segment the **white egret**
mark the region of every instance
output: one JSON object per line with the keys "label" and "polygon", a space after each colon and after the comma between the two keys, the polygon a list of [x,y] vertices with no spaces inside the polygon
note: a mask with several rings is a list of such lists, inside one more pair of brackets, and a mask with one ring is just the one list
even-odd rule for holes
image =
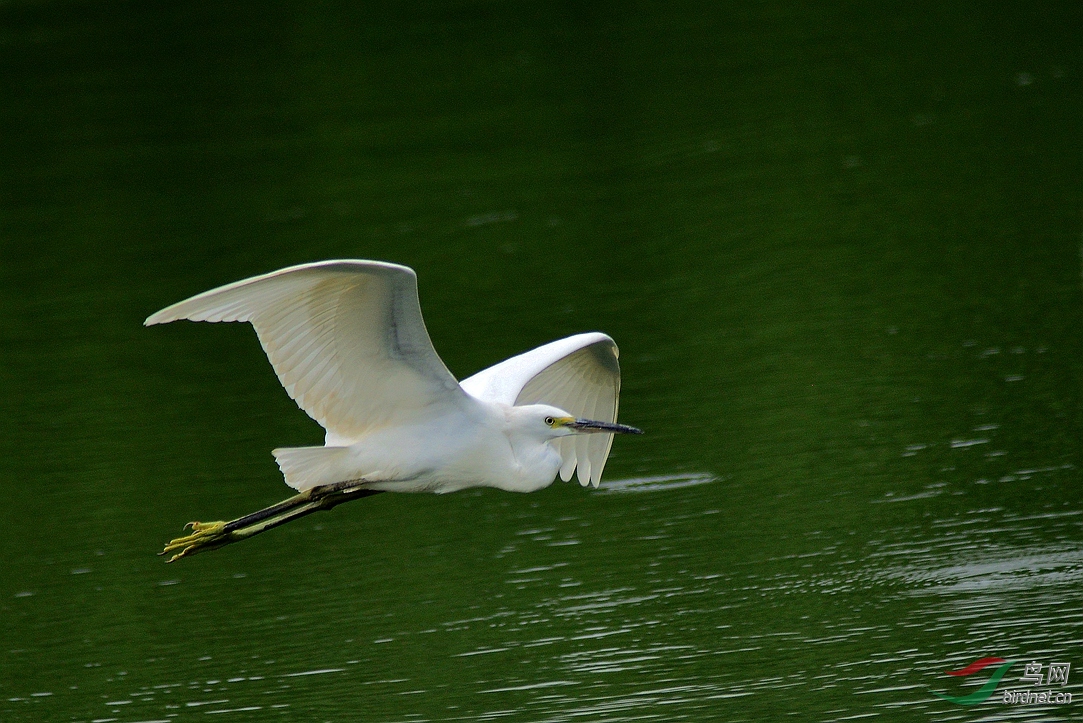
{"label": "white egret", "polygon": [[577,469],[580,485],[598,485],[615,433],[642,433],[637,429],[616,423],[620,380],[617,346],[608,335],[590,332],[555,341],[487,368],[459,384],[433,349],[420,312],[415,273],[408,267],[378,261],[336,260],[294,266],[210,290],[161,310],[145,320],[147,326],[179,320],[251,322],[277,376],[292,399],[326,430],[324,446],[279,448],[272,451],[287,484],[299,493],[280,503],[229,522],[189,523],[192,534],[172,540],[161,554],[180,550],[168,561],[235,542],[310,513],[384,491],[445,493],[477,486],[529,493],[550,485],[558,473],[566,482]]}

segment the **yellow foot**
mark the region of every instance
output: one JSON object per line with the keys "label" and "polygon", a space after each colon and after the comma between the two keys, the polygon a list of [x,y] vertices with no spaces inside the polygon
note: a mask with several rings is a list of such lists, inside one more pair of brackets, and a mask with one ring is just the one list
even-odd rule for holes
{"label": "yellow foot", "polygon": [[229,539],[229,532],[223,532],[227,523],[223,521],[210,522],[206,523],[195,521],[185,525],[185,529],[192,529],[192,534],[173,539],[164,548],[160,555],[164,555],[177,550],[182,550],[166,561],[169,563],[186,556],[208,549],[213,549],[227,543]]}

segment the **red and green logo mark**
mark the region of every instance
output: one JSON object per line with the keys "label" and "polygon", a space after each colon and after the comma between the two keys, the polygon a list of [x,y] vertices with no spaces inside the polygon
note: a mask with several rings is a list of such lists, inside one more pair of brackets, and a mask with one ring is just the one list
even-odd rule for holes
{"label": "red and green logo mark", "polygon": [[963,705],[974,705],[983,702],[991,697],[1001,680],[1009,670],[1017,661],[1011,661],[997,657],[986,657],[974,661],[962,669],[951,671],[946,671],[947,675],[959,677],[969,676],[979,672],[986,668],[994,665],[998,666],[988,681],[979,689],[968,695],[962,696],[951,696],[935,693],[938,697],[951,702]]}

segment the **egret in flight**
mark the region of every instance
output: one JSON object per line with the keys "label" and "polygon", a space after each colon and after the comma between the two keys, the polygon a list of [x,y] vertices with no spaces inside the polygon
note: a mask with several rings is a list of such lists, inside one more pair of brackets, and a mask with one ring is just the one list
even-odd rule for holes
{"label": "egret in flight", "polygon": [[251,323],[277,375],[292,400],[325,429],[325,446],[279,448],[272,451],[287,484],[299,493],[275,505],[231,521],[188,523],[193,533],[170,541],[161,554],[176,552],[169,561],[236,542],[311,513],[384,491],[446,493],[477,486],[529,493],[549,486],[557,474],[567,482],[576,471],[581,485],[598,485],[615,433],[641,434],[641,430],[616,423],[620,382],[617,346],[609,336],[594,332],[567,337],[506,360],[458,383],[434,350],[421,315],[414,270],[401,265],[367,260],[333,260],[299,265],[222,286],[167,307],[146,319],[147,326],[180,320]]}

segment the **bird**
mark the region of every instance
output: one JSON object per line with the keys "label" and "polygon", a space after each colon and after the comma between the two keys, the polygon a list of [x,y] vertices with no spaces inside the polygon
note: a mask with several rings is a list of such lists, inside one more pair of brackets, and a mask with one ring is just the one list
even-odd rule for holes
{"label": "bird", "polygon": [[185,535],[169,541],[160,555],[173,553],[168,562],[237,542],[304,516],[381,492],[425,492],[442,494],[479,486],[528,493],[550,486],[557,476],[567,482],[576,473],[581,486],[598,486],[615,434],[643,434],[638,428],[616,423],[620,386],[619,350],[612,338],[601,332],[583,333],[556,340],[488,367],[459,383],[435,351],[422,318],[415,272],[407,266],[381,261],[345,259],[305,263],[221,286],[167,307],[147,317],[145,327],[181,320],[250,323],[286,393],[325,430],[324,446],[281,447],[271,451],[288,486],[298,493],[282,502],[231,521],[188,522]]}

